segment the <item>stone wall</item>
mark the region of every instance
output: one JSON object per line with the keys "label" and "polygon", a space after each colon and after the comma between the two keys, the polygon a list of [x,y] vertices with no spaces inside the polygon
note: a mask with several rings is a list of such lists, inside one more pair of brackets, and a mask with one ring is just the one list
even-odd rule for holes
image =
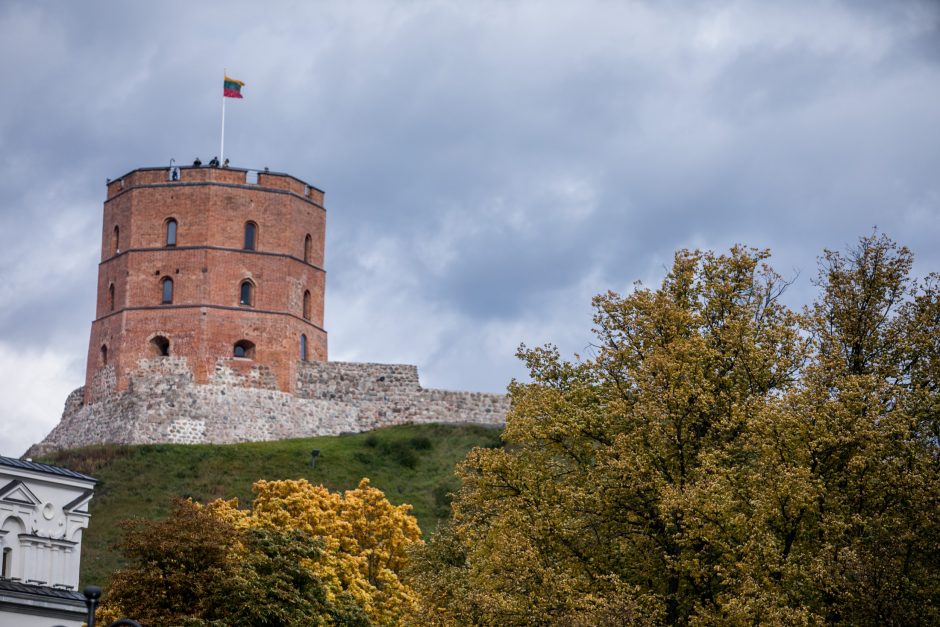
{"label": "stone wall", "polygon": [[407,365],[339,362],[311,362],[299,364],[295,395],[282,392],[270,384],[265,368],[234,370],[228,360],[220,360],[210,384],[196,384],[185,357],[157,357],[140,360],[138,368],[131,374],[127,390],[113,390],[98,402],[83,404],[81,387],[68,397],[61,423],[41,442],[30,449],[29,454],[106,442],[133,444],[156,443],[226,443],[273,440],[366,431],[379,427],[409,423],[468,423],[497,426],[504,424],[509,402],[505,395],[427,389],[420,386],[416,366]]}

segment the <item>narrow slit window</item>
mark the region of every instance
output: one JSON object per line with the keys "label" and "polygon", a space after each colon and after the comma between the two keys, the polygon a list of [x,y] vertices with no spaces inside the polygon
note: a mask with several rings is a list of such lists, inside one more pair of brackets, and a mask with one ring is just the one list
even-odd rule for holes
{"label": "narrow slit window", "polygon": [[301,334],[300,339],[300,360],[305,362],[308,361],[308,355],[307,338],[305,334]]}
{"label": "narrow slit window", "polygon": [[113,232],[113,245],[112,247],[114,254],[118,254],[120,251],[120,231],[119,226],[115,225]]}
{"label": "narrow slit window", "polygon": [[177,242],[177,221],[174,219],[169,219],[166,223],[166,246],[171,247],[176,246]]}
{"label": "narrow slit window", "polygon": [[303,318],[309,320],[311,316],[311,294],[309,290],[305,290],[303,297]]}
{"label": "narrow slit window", "polygon": [[257,230],[257,225],[252,222],[246,222],[244,230],[244,242],[243,249],[252,251],[256,250]]}
{"label": "narrow slit window", "polygon": [[162,279],[162,304],[172,304],[174,296],[174,290],[173,281],[170,277],[166,277]]}
{"label": "narrow slit window", "polygon": [[115,288],[113,283],[110,283],[108,290],[108,308],[110,312],[113,312],[115,307]]}
{"label": "narrow slit window", "polygon": [[108,349],[106,345],[102,345],[100,351],[100,356],[101,366],[107,366],[108,362]]}
{"label": "narrow slit window", "polygon": [[253,284],[249,281],[245,280],[240,284],[239,295],[239,305],[252,306],[253,304]]}
{"label": "narrow slit window", "polygon": [[312,236],[308,233],[305,238],[304,245],[304,254],[303,258],[305,263],[310,263],[312,243]]}

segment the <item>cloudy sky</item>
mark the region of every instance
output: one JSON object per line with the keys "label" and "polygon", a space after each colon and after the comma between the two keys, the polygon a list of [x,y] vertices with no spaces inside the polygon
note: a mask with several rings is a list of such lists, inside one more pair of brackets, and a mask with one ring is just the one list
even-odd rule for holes
{"label": "cloudy sky", "polygon": [[235,166],[288,171],[327,192],[327,327],[332,359],[418,363],[425,386],[498,392],[524,372],[513,355],[518,344],[556,343],[568,356],[590,345],[590,296],[608,289],[627,290],[634,280],[656,283],[677,247],[725,248],[736,242],[773,249],[776,269],[798,280],[789,294],[795,305],[811,297],[817,257],[824,247],[843,248],[876,226],[915,251],[918,273],[940,269],[940,4],[926,1],[858,2],[547,2],[49,2],[0,1],[0,206],[4,236],[0,254],[0,381],[5,402],[0,414],[0,454],[19,455],[57,423],[67,393],[82,384],[94,300],[105,180],[139,167],[207,160],[218,153],[222,71],[246,82],[243,99],[227,106],[226,154]]}

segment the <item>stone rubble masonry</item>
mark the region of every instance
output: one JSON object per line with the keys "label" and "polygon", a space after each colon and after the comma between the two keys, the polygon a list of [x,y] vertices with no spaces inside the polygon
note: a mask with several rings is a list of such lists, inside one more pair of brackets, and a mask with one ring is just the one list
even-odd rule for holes
{"label": "stone rubble masonry", "polygon": [[102,378],[97,402],[85,404],[83,387],[68,396],[61,422],[42,442],[30,448],[28,455],[107,442],[126,444],[176,443],[227,443],[274,440],[367,431],[379,427],[412,423],[462,423],[498,426],[504,424],[510,401],[506,395],[421,388],[416,365],[334,362],[297,362],[294,394],[279,391],[269,367],[244,360],[220,359],[208,383],[197,383],[186,357],[141,358],[125,389],[116,389],[113,376]]}

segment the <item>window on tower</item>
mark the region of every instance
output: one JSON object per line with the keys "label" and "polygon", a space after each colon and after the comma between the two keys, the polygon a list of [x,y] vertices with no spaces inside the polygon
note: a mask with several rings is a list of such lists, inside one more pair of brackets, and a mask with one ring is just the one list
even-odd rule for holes
{"label": "window on tower", "polygon": [[161,304],[173,304],[174,291],[173,280],[169,277],[164,277],[161,282],[162,294],[162,299]]}
{"label": "window on tower", "polygon": [[170,352],[170,344],[167,337],[157,335],[150,342],[153,354],[157,356],[169,356]]}
{"label": "window on tower", "polygon": [[250,280],[245,280],[240,284],[239,295],[239,305],[252,306],[253,304],[253,285]]}
{"label": "window on tower", "polygon": [[257,230],[257,225],[253,222],[246,222],[244,230],[244,242],[243,249],[248,250],[256,250]]}
{"label": "window on tower", "polygon": [[233,349],[233,356],[237,358],[254,359],[255,345],[251,342],[247,340],[241,340],[236,342]]}
{"label": "window on tower", "polygon": [[307,234],[305,238],[304,245],[304,262],[310,263],[312,243],[312,238],[310,234]]}
{"label": "window on tower", "polygon": [[308,361],[308,355],[307,338],[305,334],[301,334],[300,339],[300,357],[301,361]]}
{"label": "window on tower", "polygon": [[115,225],[113,232],[113,245],[112,247],[114,255],[120,252],[120,231],[119,226]]}
{"label": "window on tower", "polygon": [[166,221],[166,246],[171,247],[176,246],[177,242],[177,221],[171,218]]}
{"label": "window on tower", "polygon": [[102,345],[100,349],[100,366],[107,366],[108,362],[108,350],[107,345]]}

